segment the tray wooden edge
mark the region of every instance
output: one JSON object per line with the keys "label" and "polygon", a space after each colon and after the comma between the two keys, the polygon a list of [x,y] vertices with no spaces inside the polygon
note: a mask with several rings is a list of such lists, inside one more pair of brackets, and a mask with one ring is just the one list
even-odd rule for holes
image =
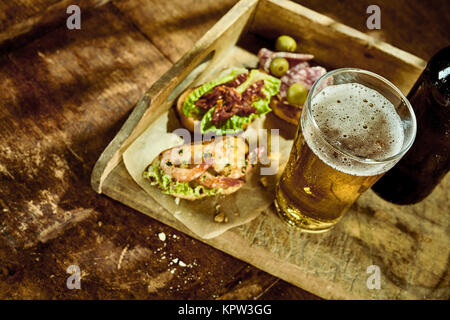
{"label": "tray wooden edge", "polygon": [[327,28],[332,29],[343,35],[363,44],[369,49],[373,47],[391,55],[405,63],[423,70],[425,67],[427,62],[421,58],[381,40],[379,40],[358,30],[336,21],[329,17],[292,1],[288,0],[264,0],[262,1],[272,6],[275,5],[281,10],[288,10],[296,13],[300,15],[305,16]]}
{"label": "tray wooden edge", "polygon": [[160,91],[169,85],[173,90],[184,78],[183,73],[189,74],[195,66],[196,62],[200,62],[203,57],[207,56],[209,52],[205,53],[205,50],[211,47],[220,35],[229,29],[238,18],[245,12],[251,10],[255,10],[260,0],[241,0],[230,9],[193,47],[164,74],[161,78],[156,81],[135,106],[132,112],[118,132],[102,153],[93,168],[90,181],[92,188],[98,193],[102,193],[102,185],[107,176],[120,161],[122,156],[119,152],[123,144],[129,137],[145,113],[150,107],[153,100],[159,95]]}
{"label": "tray wooden edge", "polygon": [[[419,70],[425,68],[426,62],[420,58],[384,42],[376,40],[361,32],[337,22],[323,15],[290,1],[284,0],[241,0],[223,17],[175,64],[158,80],[153,84],[136,105],[128,118],[116,135],[101,154],[94,167],[91,176],[91,186],[98,193],[103,193],[103,183],[114,168],[121,163],[121,155],[120,150],[123,144],[128,138],[161,90],[169,85],[174,87],[183,80],[180,76],[186,70],[186,66],[195,66],[195,61],[198,61],[204,50],[212,45],[215,40],[220,36],[220,31],[234,19],[242,13],[242,11],[251,7],[256,10],[256,6],[263,2],[271,3],[288,8],[302,15],[306,14],[318,20],[327,27],[336,29],[341,33],[365,44],[369,48],[373,45],[380,50],[392,55]],[[199,239],[218,249],[236,257],[236,252],[226,250],[222,244],[224,240],[222,238],[209,240]],[[277,270],[276,266],[254,265],[286,280],[284,270]],[[342,298],[349,298],[354,299],[357,297],[344,294],[337,295],[329,293],[325,296],[312,288],[307,288],[313,293],[329,299]],[[116,195],[117,191],[108,190],[107,195],[122,202]],[[130,203],[126,204],[140,211],[138,207]],[[198,238],[187,230],[182,230],[189,235]],[[162,221],[168,225],[174,225],[169,221]],[[299,283],[288,281],[295,285]],[[153,218],[157,217],[145,213]],[[239,258],[247,262],[247,259]]]}
{"label": "tray wooden edge", "polygon": [[[291,262],[287,262],[279,258],[272,256],[268,259],[266,250],[253,244],[251,240],[240,237],[231,229],[216,237],[208,239],[202,238],[191,231],[162,207],[153,199],[149,199],[150,205],[144,205],[131,195],[133,192],[124,194],[119,190],[109,187],[116,183],[105,184],[105,192],[109,197],[126,205],[154,219],[210,246],[266,272],[275,276],[289,283],[324,299],[347,299],[356,300],[365,298],[354,293],[350,292],[338,284],[315,278],[313,282],[309,280],[310,275],[299,269],[297,265]],[[110,175],[108,179],[119,180],[124,178],[123,174],[126,170],[122,161],[114,170],[120,170],[121,173]],[[256,219],[265,219],[267,214],[271,214],[269,209],[262,212],[263,216]],[[250,257],[242,252],[251,253]],[[135,188],[141,188],[137,184]],[[231,242],[234,246],[228,246]],[[153,210],[154,206],[159,209]],[[326,288],[326,290],[321,290],[321,288]]]}
{"label": "tray wooden edge", "polygon": [[300,15],[309,17],[329,28],[333,28],[340,33],[366,44],[368,48],[373,46],[421,70],[425,67],[426,62],[422,59],[382,41],[377,40],[357,30],[337,22],[330,18],[289,0],[241,0],[220,19],[198,42],[158,80],[153,84],[136,105],[128,118],[119,131],[102,153],[93,168],[91,176],[91,187],[98,193],[102,193],[102,185],[106,177],[120,161],[121,157],[120,150],[123,144],[129,137],[159,92],[169,84],[173,88],[182,81],[184,77],[179,77],[184,73],[188,74],[195,66],[195,61],[199,61],[200,56],[205,56],[204,50],[211,47],[215,40],[240,17],[244,11],[251,10],[256,11],[261,2],[265,2],[294,12]]}

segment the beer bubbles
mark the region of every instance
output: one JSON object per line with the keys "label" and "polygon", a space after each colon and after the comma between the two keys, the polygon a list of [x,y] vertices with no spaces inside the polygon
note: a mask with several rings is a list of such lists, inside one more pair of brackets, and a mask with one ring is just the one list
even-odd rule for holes
{"label": "beer bubbles", "polygon": [[[320,159],[335,169],[350,174],[360,176],[368,176],[381,173],[389,169],[384,166],[368,166],[363,163],[353,160],[352,156],[364,159],[383,160],[395,155],[402,149],[404,137],[402,122],[393,105],[389,100],[378,92],[359,83],[346,83],[326,87],[312,99],[311,112],[315,122],[323,135],[305,134],[307,143]],[[342,153],[331,152],[332,147],[344,152]],[[306,133],[314,128],[306,125]]]}

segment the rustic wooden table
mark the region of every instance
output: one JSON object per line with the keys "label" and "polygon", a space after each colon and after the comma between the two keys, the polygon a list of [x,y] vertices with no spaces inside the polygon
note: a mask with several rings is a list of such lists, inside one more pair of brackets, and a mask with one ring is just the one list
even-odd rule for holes
{"label": "rustic wooden table", "polygon": [[[102,151],[118,130],[143,92],[179,59],[236,1],[194,0],[90,0],[68,1],[62,0],[16,1],[0,0],[0,299],[111,299],[115,298],[164,299],[317,299],[317,297],[210,247],[93,191],[90,187],[89,178],[93,165]],[[326,6],[322,1],[300,0],[304,5],[425,59],[449,42],[450,21],[446,13],[450,8],[448,1],[377,1],[382,13],[382,30],[369,32],[366,27],[366,9],[373,1],[329,1]],[[78,4],[82,10],[82,30],[67,30],[66,25],[66,9],[70,4]],[[74,264],[80,266],[82,277],[81,290],[67,290],[67,267]],[[172,273],[174,259],[182,260],[187,266]],[[166,234],[165,242],[159,239],[158,233]]]}

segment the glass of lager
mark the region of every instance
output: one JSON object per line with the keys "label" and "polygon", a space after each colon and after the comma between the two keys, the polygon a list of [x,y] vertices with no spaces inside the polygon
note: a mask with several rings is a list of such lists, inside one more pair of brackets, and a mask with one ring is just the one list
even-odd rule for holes
{"label": "glass of lager", "polygon": [[377,74],[359,69],[345,68],[331,71],[321,77],[312,87],[303,108],[300,122],[288,162],[277,186],[275,203],[279,216],[289,224],[307,232],[324,232],[333,227],[361,194],[369,188],[388,170],[393,167],[408,150],[414,141],[416,133],[416,120],[412,107],[401,91],[390,82]]}

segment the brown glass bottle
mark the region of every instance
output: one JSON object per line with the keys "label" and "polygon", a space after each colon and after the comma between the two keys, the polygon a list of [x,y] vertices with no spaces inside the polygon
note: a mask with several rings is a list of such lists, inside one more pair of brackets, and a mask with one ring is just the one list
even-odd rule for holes
{"label": "brown glass bottle", "polygon": [[372,188],[377,194],[386,200],[399,204],[411,204],[419,202],[428,196],[449,170],[450,166],[450,46],[441,50],[432,58],[407,97],[415,112],[417,120],[417,134],[414,144],[398,164],[384,175]]}

